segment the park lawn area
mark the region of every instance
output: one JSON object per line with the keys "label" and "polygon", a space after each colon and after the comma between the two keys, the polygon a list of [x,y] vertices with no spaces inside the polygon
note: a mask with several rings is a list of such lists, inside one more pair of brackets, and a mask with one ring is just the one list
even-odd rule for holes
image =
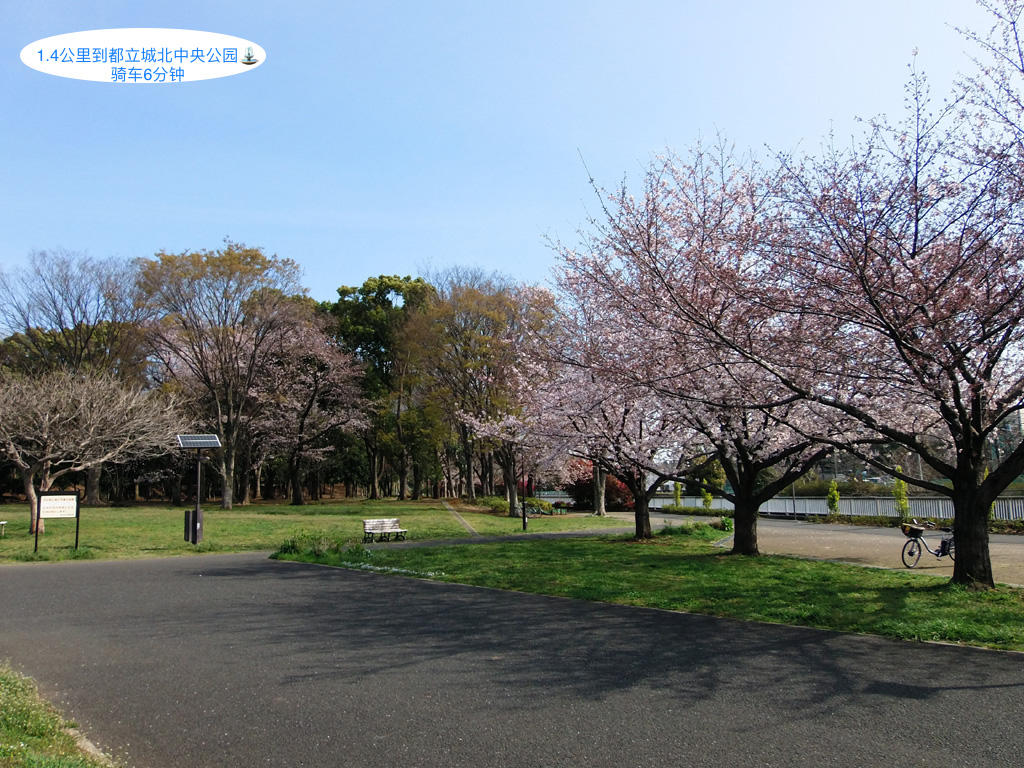
{"label": "park lawn area", "polygon": [[[75,521],[68,519],[45,520],[45,533],[40,536],[38,555],[33,555],[34,537],[28,531],[28,509],[23,505],[11,504],[0,507],[0,519],[7,520],[6,535],[0,539],[0,563],[78,559],[118,559],[220,552],[275,550],[285,538],[304,535],[325,537],[355,544],[361,542],[363,518],[398,517],[411,540],[464,538],[471,534],[437,501],[354,500],[297,506],[260,503],[223,510],[212,504],[204,508],[204,541],[196,547],[184,541],[184,506],[142,505],[119,507],[83,507],[81,511],[79,551],[74,551]],[[529,520],[530,532],[575,530],[623,524],[602,518],[557,516]],[[463,511],[462,515],[478,532],[490,534],[521,532],[520,519]]]}
{"label": "park lawn area", "polygon": [[941,641],[1024,651],[1024,591],[1007,587],[979,593],[948,586],[946,579],[924,575],[778,556],[736,557],[711,544],[722,532],[696,525],[694,535],[665,535],[641,543],[625,537],[595,537],[367,551],[359,547],[314,555],[308,550],[277,557],[418,575],[437,580],[566,597],[840,631],[883,635],[912,640]]}
{"label": "park lawn area", "polygon": [[33,681],[14,672],[7,664],[0,664],[0,766],[15,768],[102,768],[107,765],[81,752],[74,739],[67,731],[73,724],[64,721],[54,708],[41,699]]}
{"label": "park lawn area", "polygon": [[28,511],[23,505],[10,505],[0,508],[0,518],[8,520],[7,533],[0,541],[0,562],[73,559],[117,559],[219,552],[274,550],[284,538],[305,532],[321,534],[357,543],[362,539],[362,519],[373,517],[399,517],[413,539],[454,538],[468,536],[467,531],[437,502],[352,501],[297,506],[256,504],[222,510],[215,506],[204,507],[204,541],[196,547],[184,541],[184,507],[142,505],[122,507],[83,507],[81,511],[79,552],[74,551],[75,521],[62,519],[45,520],[45,533],[40,536],[38,555],[33,555],[34,536],[28,532]]}
{"label": "park lawn area", "polygon": [[[559,532],[632,528],[631,522],[609,517],[596,517],[590,514],[567,514],[563,515],[542,515],[528,517],[527,533]],[[521,517],[511,517],[507,515],[485,511],[477,511],[471,508],[460,506],[456,510],[476,532],[482,535],[489,536],[519,534],[523,533]]]}

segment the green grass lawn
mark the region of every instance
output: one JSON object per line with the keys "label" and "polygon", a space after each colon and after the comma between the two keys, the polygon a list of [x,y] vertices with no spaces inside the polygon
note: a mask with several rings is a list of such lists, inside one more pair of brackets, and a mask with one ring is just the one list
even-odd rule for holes
{"label": "green grass lawn", "polygon": [[723,533],[698,525],[695,535],[660,536],[642,543],[621,536],[370,551],[339,548],[313,557],[308,549],[280,557],[421,575],[439,580],[559,596],[853,632],[877,634],[915,640],[937,640],[1024,651],[1024,591],[1003,587],[983,594],[950,587],[945,579],[924,575],[776,556],[749,558],[729,555],[709,542]]}
{"label": "green grass lawn", "polygon": [[41,700],[32,681],[17,674],[6,665],[0,664],[0,766],[7,768],[99,768],[106,765],[81,753],[66,727],[73,724],[66,723],[52,707]]}
{"label": "green grass lawn", "polygon": [[[470,535],[448,510],[435,500],[411,502],[356,500],[299,506],[263,504],[236,507],[228,512],[213,505],[204,508],[204,540],[198,547],[184,542],[184,507],[146,506],[82,508],[81,514],[79,551],[74,551],[75,521],[62,519],[45,520],[45,533],[40,536],[38,556],[33,554],[34,536],[28,533],[28,510],[23,504],[0,506],[0,519],[8,521],[5,537],[0,538],[0,563],[38,560],[85,559],[114,559],[276,549],[284,539],[305,533],[355,543],[362,540],[362,519],[374,517],[398,517],[412,540],[460,538]],[[621,521],[589,517],[556,516],[530,519],[530,532],[572,530],[622,525]],[[477,531],[489,535],[521,532],[521,520],[464,510],[459,512]]]}

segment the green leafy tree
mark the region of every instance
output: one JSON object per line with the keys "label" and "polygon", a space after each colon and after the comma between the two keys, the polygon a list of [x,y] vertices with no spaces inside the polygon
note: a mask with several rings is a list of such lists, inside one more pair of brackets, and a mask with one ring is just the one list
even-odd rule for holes
{"label": "green leafy tree", "polygon": [[222,480],[222,508],[233,507],[238,460],[246,455],[252,419],[257,415],[257,385],[277,356],[281,342],[295,330],[291,306],[302,291],[299,281],[300,269],[294,261],[265,254],[263,250],[227,240],[222,249],[157,254],[153,259],[139,259],[138,288],[154,318],[147,329],[149,347],[165,376],[190,397],[199,423],[220,437],[222,448],[217,454],[217,464]]}
{"label": "green leafy tree", "polygon": [[[371,403],[369,424],[362,432],[367,459],[369,495],[372,499],[381,497],[381,480],[389,460],[398,474],[399,497],[407,497],[410,458],[421,453],[414,444],[414,437],[422,434],[417,430],[409,431],[410,421],[404,414],[417,407],[414,398],[416,380],[414,368],[418,347],[405,341],[410,319],[420,312],[434,292],[432,286],[421,278],[382,275],[369,278],[359,287],[343,286],[338,289],[338,301],[322,306],[335,320],[334,332],[342,346],[362,364],[365,374],[363,389],[365,398]],[[413,474],[422,473],[422,468],[413,467]]]}

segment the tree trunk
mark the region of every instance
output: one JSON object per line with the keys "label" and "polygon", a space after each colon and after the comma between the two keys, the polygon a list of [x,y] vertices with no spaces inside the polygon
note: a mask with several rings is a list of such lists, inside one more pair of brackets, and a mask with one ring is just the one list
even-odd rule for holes
{"label": "tree trunk", "polygon": [[605,486],[606,474],[596,462],[593,465],[592,477],[593,475],[593,506],[594,510],[593,514],[597,516],[606,516],[606,499]]}
{"label": "tree trunk", "polygon": [[234,478],[235,460],[233,451],[229,448],[225,448],[222,452],[221,457],[222,493],[221,508],[227,510],[232,509],[234,496]]}
{"label": "tree trunk", "polygon": [[38,509],[38,497],[34,485],[34,481],[35,473],[27,470],[21,470],[23,484],[26,501],[30,508],[30,524],[29,533],[35,533],[37,524],[40,533],[45,533],[45,525],[43,519],[37,519]]}
{"label": "tree trunk", "polygon": [[381,470],[380,463],[380,458],[376,450],[372,449],[368,449],[370,479],[369,498],[375,500],[381,498],[380,479]]}
{"label": "tree trunk", "polygon": [[182,505],[182,481],[180,475],[176,474],[170,481],[169,494],[170,502],[173,506],[178,506]]}
{"label": "tree trunk", "polygon": [[503,479],[506,488],[509,507],[509,516],[514,517],[519,516],[521,512],[519,508],[518,491],[516,477],[516,470],[514,457],[510,458],[499,454],[499,463],[501,467]]}
{"label": "tree trunk", "polygon": [[304,505],[300,460],[298,456],[293,453],[289,458],[289,478],[291,489],[291,505]]}
{"label": "tree trunk", "polygon": [[254,497],[261,500],[263,499],[262,486],[262,476],[264,464],[264,461],[261,460],[254,469],[255,471],[255,482]]}
{"label": "tree trunk", "polygon": [[466,488],[466,496],[470,501],[474,501],[476,497],[475,490],[475,485],[473,479],[473,455],[472,442],[469,437],[468,428],[460,426],[460,438],[462,446],[463,462],[465,470],[465,476],[464,481]]}
{"label": "tree trunk", "polygon": [[732,554],[755,556],[759,554],[757,539],[757,529],[759,502],[742,496],[738,496],[733,499],[734,507],[734,542]]}
{"label": "tree trunk", "polygon": [[86,474],[86,493],[85,504],[91,506],[98,506],[102,504],[100,493],[100,485],[102,465],[95,465],[88,468]]}
{"label": "tree trunk", "polygon": [[412,500],[418,500],[421,496],[422,480],[422,469],[419,462],[413,462],[412,471],[413,478],[412,483],[411,496]]}
{"label": "tree trunk", "polygon": [[408,482],[408,455],[404,446],[400,446],[398,458],[398,481],[399,485],[398,492],[398,500],[403,501],[407,499],[409,495]]}
{"label": "tree trunk", "polygon": [[955,563],[951,582],[976,589],[994,587],[994,581],[989,551],[988,520],[992,500],[983,498],[976,487],[962,490],[954,489],[954,519]]}
{"label": "tree trunk", "polygon": [[640,540],[652,538],[652,534],[649,510],[649,500],[646,494],[642,491],[633,491],[634,501],[635,533],[635,539]]}

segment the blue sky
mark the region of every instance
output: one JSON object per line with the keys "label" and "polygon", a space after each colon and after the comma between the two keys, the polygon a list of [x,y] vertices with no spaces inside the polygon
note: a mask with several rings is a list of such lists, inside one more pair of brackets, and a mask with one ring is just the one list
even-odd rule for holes
{"label": "blue sky", "polygon": [[[893,0],[761,2],[574,2],[260,2],[111,2],[2,0],[0,145],[5,151],[0,187],[0,268],[18,267],[34,249],[62,248],[125,258],[219,246],[225,236],[298,261],[314,298],[334,299],[336,287],[379,274],[415,274],[460,265],[500,271],[521,280],[544,283],[555,258],[545,238],[576,242],[575,232],[597,206],[582,162],[601,184],[613,186],[668,147],[682,153],[697,140],[725,133],[739,148],[815,149],[829,130],[841,138],[857,130],[854,117],[901,113],[905,75],[914,48],[938,96],[969,63],[968,47],[951,26],[988,27],[987,18],[968,0]],[[22,65],[18,53],[29,42],[61,33],[118,27],[163,27],[218,32],[253,40],[268,52],[265,64],[241,76],[164,86],[126,86],[50,77]]]}

